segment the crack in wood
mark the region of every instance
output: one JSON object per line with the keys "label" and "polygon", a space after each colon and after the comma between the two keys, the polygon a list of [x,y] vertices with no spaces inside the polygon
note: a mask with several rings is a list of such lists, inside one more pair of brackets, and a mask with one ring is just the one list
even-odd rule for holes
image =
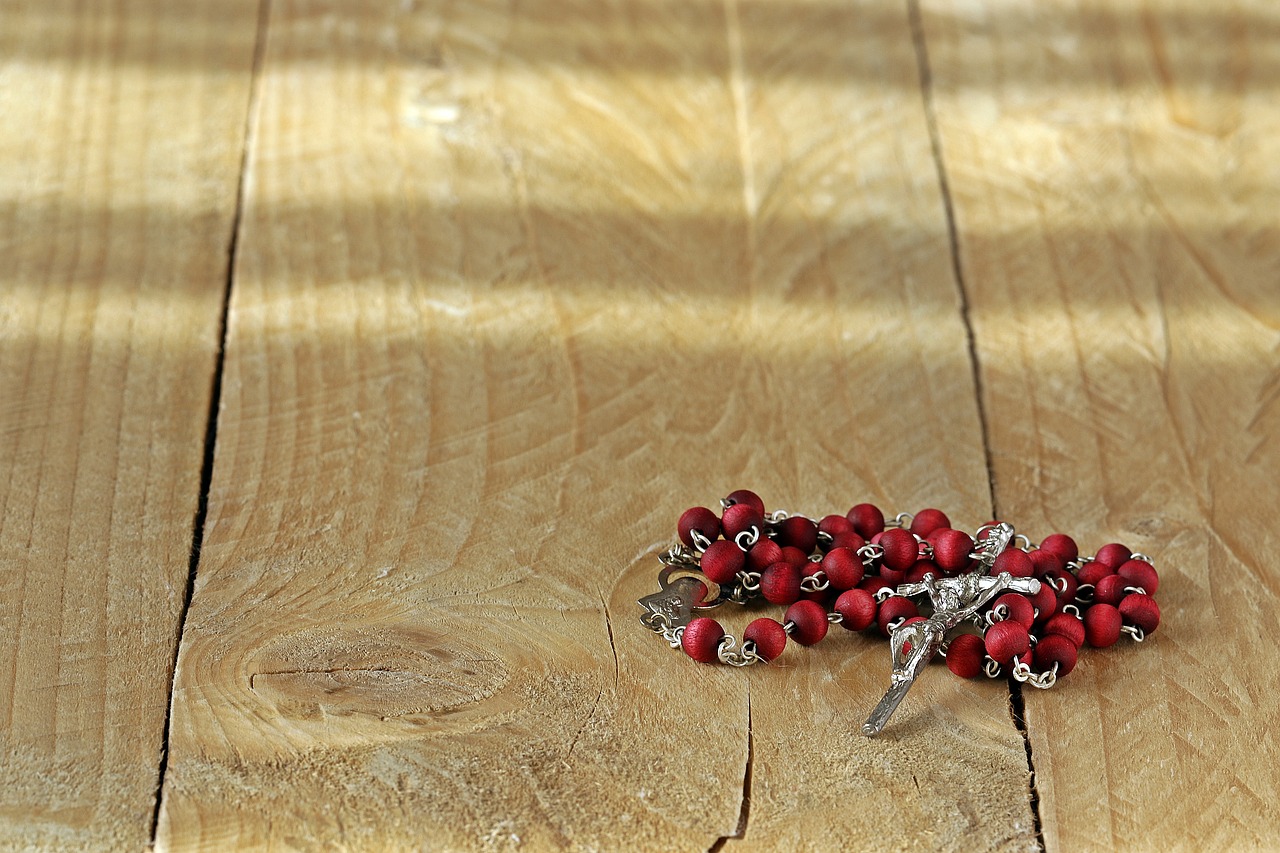
{"label": "crack in wood", "polygon": [[753,733],[750,683],[747,687],[747,755],[743,780],[739,817],[735,830],[732,834],[719,837],[709,848],[708,853],[715,853],[722,850],[731,839],[744,839],[749,821],[754,757],[754,737]]}
{"label": "crack in wood", "polygon": [[178,618],[169,675],[168,703],[162,732],[161,749],[150,831],[150,845],[153,850],[156,845],[168,764],[177,664],[191,604],[202,547],[212,481],[227,343],[229,312],[238,252],[254,116],[259,95],[259,88],[271,0],[260,0],[254,48],[250,66],[250,83],[245,115],[239,175],[234,210],[228,236],[226,274],[217,334],[217,348],[211,382],[197,506],[192,525],[192,544],[189,554],[188,571]]}

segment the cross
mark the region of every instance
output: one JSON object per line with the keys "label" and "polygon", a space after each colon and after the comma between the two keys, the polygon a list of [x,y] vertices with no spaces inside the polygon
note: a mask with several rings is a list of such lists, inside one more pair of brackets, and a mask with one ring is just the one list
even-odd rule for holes
{"label": "cross", "polygon": [[933,613],[926,620],[896,627],[890,636],[893,666],[890,688],[862,726],[863,733],[872,737],[880,732],[926,665],[941,648],[948,631],[972,616],[1005,589],[1034,595],[1040,588],[1040,582],[1033,578],[1014,578],[1007,572],[991,577],[988,573],[996,558],[1008,545],[1014,534],[1013,526],[1001,523],[988,529],[988,536],[977,544],[979,565],[972,571],[956,577],[937,579],[928,574],[922,582],[899,585],[894,594],[906,597],[928,594],[933,604]]}

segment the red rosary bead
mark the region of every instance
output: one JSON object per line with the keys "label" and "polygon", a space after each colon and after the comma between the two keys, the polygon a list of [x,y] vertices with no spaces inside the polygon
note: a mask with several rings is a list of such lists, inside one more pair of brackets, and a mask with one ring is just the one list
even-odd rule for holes
{"label": "red rosary bead", "polygon": [[1030,630],[1036,619],[1035,608],[1030,600],[1019,593],[1011,592],[1003,594],[996,599],[991,607],[993,612],[1003,606],[1007,613],[1007,619],[1018,622]]}
{"label": "red rosary bead", "polygon": [[1125,596],[1125,589],[1130,583],[1118,574],[1111,574],[1100,579],[1095,586],[1094,601],[1101,604],[1118,605]]}
{"label": "red rosary bead", "polygon": [[800,548],[792,546],[785,546],[780,549],[780,556],[778,561],[787,562],[803,570],[807,567],[809,560],[808,553],[801,550]]}
{"label": "red rosary bead", "polygon": [[1078,648],[1084,644],[1086,639],[1086,631],[1082,621],[1069,613],[1060,613],[1053,615],[1045,624],[1044,629],[1045,635],[1062,635]]}
{"label": "red rosary bead", "polygon": [[845,547],[856,552],[866,544],[866,540],[854,531],[836,533],[832,538],[829,548]]}
{"label": "red rosary bead", "polygon": [[1114,573],[1114,570],[1106,564],[1095,561],[1091,561],[1084,564],[1077,573],[1076,576],[1079,584],[1085,584],[1096,585],[1102,578]]}
{"label": "red rosary bead", "polygon": [[826,574],[832,588],[838,590],[850,590],[857,586],[863,579],[865,572],[863,564],[854,551],[847,548],[834,548],[824,556],[820,566]]}
{"label": "red rosary bead", "polygon": [[893,528],[882,532],[878,543],[884,550],[882,561],[885,566],[901,571],[905,571],[911,568],[917,560],[919,555],[919,544],[914,535],[908,531],[898,528]]}
{"label": "red rosary bead", "polygon": [[1138,627],[1146,634],[1151,634],[1158,628],[1160,621],[1160,611],[1157,603],[1153,597],[1147,594],[1134,593],[1126,596],[1120,603],[1118,609],[1125,621]]}
{"label": "red rosary bead", "polygon": [[1033,651],[1033,661],[1036,669],[1042,671],[1049,671],[1054,664],[1058,665],[1057,676],[1062,677],[1070,673],[1075,666],[1078,658],[1078,648],[1068,637],[1058,634],[1049,634],[1039,641]]}
{"label": "red rosary bead", "polygon": [[781,623],[771,618],[763,617],[755,620],[748,625],[744,632],[744,642],[751,642],[755,644],[757,654],[766,661],[773,661],[782,653],[786,646],[787,635]]}
{"label": "red rosary bead", "polygon": [[715,541],[720,533],[720,520],[711,510],[704,507],[694,507],[685,511],[680,517],[678,524],[679,537],[684,544],[690,547],[698,547],[692,536],[693,531],[698,531],[705,539]]}
{"label": "red rosary bead", "polygon": [[890,635],[889,624],[898,620],[920,615],[915,603],[906,597],[893,595],[880,604],[877,620],[881,633],[886,637]]}
{"label": "red rosary bead", "polygon": [[1039,591],[1030,597],[1030,602],[1037,613],[1036,620],[1045,621],[1057,612],[1059,603],[1055,590],[1046,583],[1042,582]]}
{"label": "red rosary bead", "polygon": [[984,644],[988,655],[1002,665],[1006,665],[1016,658],[1026,654],[1030,647],[1029,633],[1026,627],[1015,621],[994,622],[986,631],[984,637]]}
{"label": "red rosary bead", "polygon": [[1122,618],[1118,608],[1108,604],[1095,604],[1085,611],[1084,618],[1085,636],[1089,645],[1098,648],[1104,648],[1113,645],[1119,638],[1122,625]]}
{"label": "red rosary bead", "polygon": [[982,672],[986,649],[982,638],[973,634],[965,633],[957,636],[950,642],[946,652],[946,664],[953,673],[963,678],[975,678]]}
{"label": "red rosary bead", "polygon": [[933,562],[928,560],[918,560],[906,574],[905,579],[906,583],[917,583],[922,582],[927,575],[931,575],[935,578],[939,578],[943,576],[941,569]]}
{"label": "red rosary bead", "polygon": [[784,616],[785,621],[793,623],[792,637],[796,642],[806,646],[814,645],[825,637],[829,626],[826,610],[817,602],[806,600],[794,602],[787,610]]}
{"label": "red rosary bead", "polygon": [[746,555],[733,541],[719,540],[712,543],[701,557],[700,566],[703,573],[711,580],[718,584],[727,584],[733,581],[737,574],[744,569]]}
{"label": "red rosary bead", "polygon": [[785,561],[782,549],[777,543],[769,539],[762,537],[747,551],[746,561],[747,569],[753,572],[761,572],[774,563]]}
{"label": "red rosary bead", "polygon": [[1045,538],[1039,545],[1039,549],[1057,555],[1060,559],[1063,565],[1076,560],[1079,556],[1078,546],[1072,537],[1058,532]]}
{"label": "red rosary bead", "polygon": [[1127,579],[1130,586],[1140,587],[1146,594],[1154,596],[1159,586],[1159,578],[1156,569],[1149,563],[1142,560],[1135,560],[1131,559],[1122,564],[1117,570],[1117,574]]}
{"label": "red rosary bead", "polygon": [[760,579],[760,592],[766,600],[774,604],[791,604],[799,599],[801,591],[801,570],[787,562],[777,562],[767,567],[763,572]]}
{"label": "red rosary bead", "polygon": [[865,539],[869,539],[884,530],[885,519],[881,510],[873,504],[865,503],[853,506],[845,516],[852,523],[857,533]]}
{"label": "red rosary bead", "polygon": [[965,532],[948,528],[942,528],[933,532],[928,538],[934,553],[934,560],[940,568],[949,573],[959,572],[968,566],[974,547],[973,539]]}
{"label": "red rosary bead", "polygon": [[814,551],[817,541],[817,527],[810,519],[799,516],[793,516],[783,520],[775,526],[777,541],[784,546],[791,546],[803,551],[806,556]]}
{"label": "red rosary bead", "polygon": [[855,588],[844,592],[837,599],[834,606],[835,611],[841,615],[843,628],[854,631],[863,631],[876,621],[878,608],[872,594],[864,589]]}
{"label": "red rosary bead", "polygon": [[1073,602],[1078,590],[1078,581],[1072,574],[1064,569],[1058,568],[1045,572],[1040,578],[1042,582],[1052,588],[1057,599],[1058,607]]}
{"label": "red rosary bead", "polygon": [[949,518],[940,510],[930,508],[922,510],[914,515],[908,530],[919,537],[926,539],[936,530],[952,527]]}
{"label": "red rosary bead", "polygon": [[722,529],[726,539],[734,539],[741,534],[754,528],[763,537],[764,524],[763,514],[750,504],[744,503],[738,503],[732,505],[725,510],[721,521]]}
{"label": "red rosary bead", "polygon": [[758,494],[751,490],[741,489],[730,493],[724,500],[732,505],[746,505],[752,507],[758,515],[762,517],[765,513],[765,506],[763,501]]}
{"label": "red rosary bead", "polygon": [[880,581],[883,586],[895,587],[905,582],[907,572],[902,570],[893,569],[883,565],[879,567],[879,577]]}
{"label": "red rosary bead", "polygon": [[1028,556],[1032,561],[1035,576],[1041,577],[1051,571],[1060,571],[1064,569],[1065,563],[1057,553],[1040,549],[1029,551]]}
{"label": "red rosary bead", "polygon": [[1123,544],[1117,543],[1110,543],[1102,547],[1094,557],[1094,561],[1102,563],[1109,566],[1113,572],[1120,566],[1131,558],[1132,554],[1131,550]]}
{"label": "red rosary bead", "polygon": [[856,533],[853,524],[844,516],[836,514],[832,514],[823,517],[818,524],[818,531],[833,537],[839,534],[846,533]]}
{"label": "red rosary bead", "polygon": [[1020,550],[1011,548],[1000,553],[996,558],[990,570],[990,575],[994,577],[1004,572],[1008,572],[1012,576],[1016,578],[1028,578],[1034,575],[1034,565],[1026,553]]}
{"label": "red rosary bead", "polygon": [[716,620],[706,617],[698,617],[693,619],[685,626],[681,639],[682,650],[691,658],[702,663],[711,663],[718,660],[718,648],[725,635],[724,629]]}

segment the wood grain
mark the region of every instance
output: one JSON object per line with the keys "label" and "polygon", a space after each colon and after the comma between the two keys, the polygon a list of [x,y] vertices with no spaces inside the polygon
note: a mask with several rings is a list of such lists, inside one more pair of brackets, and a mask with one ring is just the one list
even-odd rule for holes
{"label": "wood grain", "polygon": [[1280,578],[1271,558],[1280,542],[1273,511],[1280,497],[1280,452],[1275,445],[1280,333],[1276,280],[1280,256],[1274,217],[1280,205],[1280,112],[1275,107],[1279,22],[1272,4],[1018,2],[987,11],[976,4],[925,0],[924,19],[940,130],[954,202],[988,408],[999,508],[1035,536],[1062,528],[1094,547],[1115,539],[1129,541],[1158,560],[1165,625],[1146,645],[1090,654],[1059,690],[1026,698],[1045,842],[1049,849],[1273,849],[1280,844],[1275,697],[1280,686],[1280,654],[1275,645]]}
{"label": "wood grain", "polygon": [[222,412],[204,549],[179,663],[159,844],[176,850],[242,847],[704,849],[736,835],[754,846],[978,849],[1035,847],[1023,746],[999,687],[931,677],[905,705],[897,732],[869,742],[856,729],[888,681],[885,646],[848,634],[751,674],[696,665],[669,651],[638,625],[635,599],[654,588],[655,559],[682,508],[749,484],[777,505],[812,512],[869,497],[894,506],[946,505],[972,525],[990,511],[976,400],[906,13],[897,3],[581,2],[536,3],[272,4],[231,314]]}
{"label": "wood grain", "polygon": [[58,2],[5,3],[0,18],[0,243],[5,257],[0,279],[0,626],[0,847],[19,849],[140,849],[150,842],[172,663],[187,576],[235,199],[255,28],[255,6],[246,2],[221,3],[216,15],[198,3],[115,3],[110,8]]}

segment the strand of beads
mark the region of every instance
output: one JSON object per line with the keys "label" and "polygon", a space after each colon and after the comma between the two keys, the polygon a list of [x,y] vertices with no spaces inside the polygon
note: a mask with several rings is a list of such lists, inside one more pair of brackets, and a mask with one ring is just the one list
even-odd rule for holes
{"label": "strand of beads", "polygon": [[[696,567],[722,589],[719,599],[745,604],[761,599],[787,608],[781,621],[759,617],[744,630],[742,645],[713,618],[701,616],[668,633],[692,659],[740,666],[777,659],[791,639],[805,646],[822,641],[832,623],[853,631],[874,630],[887,638],[898,625],[928,618],[928,604],[897,593],[898,586],[967,573],[978,567],[980,541],[995,524],[982,527],[975,538],[953,526],[944,512],[933,508],[888,519],[873,503],[856,504],[845,515],[828,515],[818,520],[781,511],[767,512],[763,500],[751,490],[738,490],[721,500],[721,514],[700,506],[683,512],[677,526],[681,542],[663,560]],[[970,630],[956,632],[943,649],[949,669],[963,677],[1010,675],[1020,681],[1047,688],[1073,670],[1082,646],[1107,647],[1126,634],[1139,643],[1159,626],[1160,613],[1154,597],[1159,578],[1149,558],[1117,543],[1105,546],[1092,558],[1081,558],[1075,541],[1063,534],[1053,534],[1036,546],[1024,536],[996,557],[989,573],[1040,579],[1040,591],[1032,595],[1006,591],[974,615]]]}

